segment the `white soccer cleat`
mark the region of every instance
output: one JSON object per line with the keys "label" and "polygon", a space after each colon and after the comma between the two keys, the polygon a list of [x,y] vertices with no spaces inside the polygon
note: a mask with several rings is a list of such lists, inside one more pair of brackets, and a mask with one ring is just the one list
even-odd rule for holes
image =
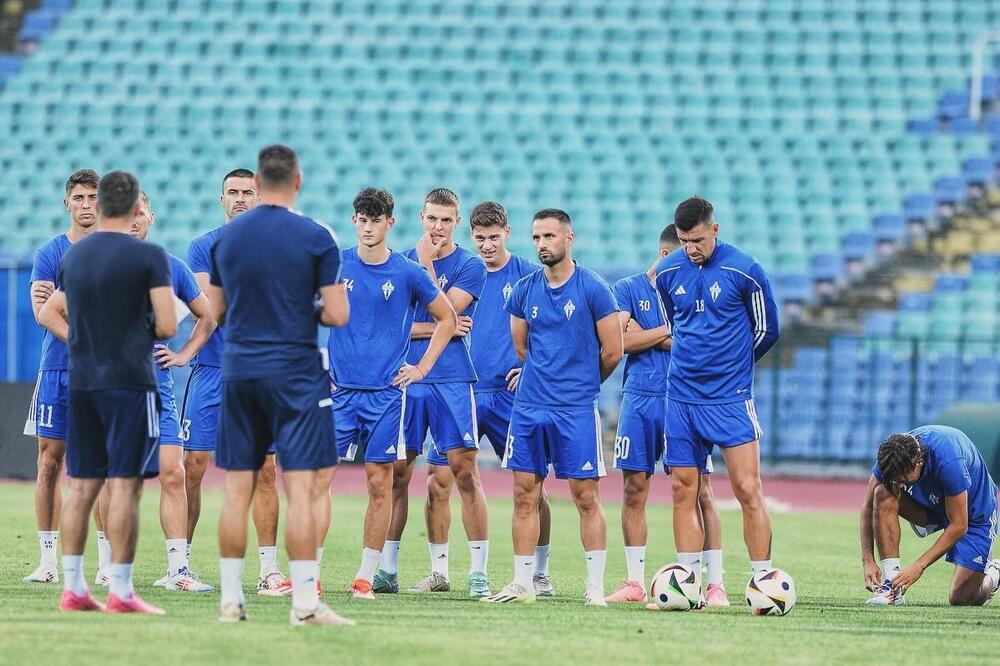
{"label": "white soccer cleat", "polygon": [[1000,588],[1000,559],[993,559],[988,562],[985,568],[985,574],[991,582],[992,588],[989,598],[986,603],[990,603]]}
{"label": "white soccer cleat", "polygon": [[449,579],[439,572],[432,571],[429,575],[407,590],[410,593],[445,592],[450,591],[450,584]]}
{"label": "white soccer cleat", "polygon": [[555,589],[548,574],[540,573],[536,573],[533,577],[533,584],[535,595],[538,597],[555,597],[556,593]]}
{"label": "white soccer cleat", "polygon": [[95,577],[94,582],[95,586],[104,587],[109,587],[111,580],[111,574],[109,569],[105,568],[103,569],[99,569]]}
{"label": "white soccer cleat", "polygon": [[490,596],[479,598],[481,602],[502,604],[515,603],[532,603],[537,599],[533,588],[529,589],[514,582],[511,582],[498,593]]}
{"label": "white soccer cleat", "polygon": [[596,588],[588,588],[584,600],[586,606],[606,607],[608,605],[605,596],[603,589],[594,587]]}
{"label": "white soccer cleat", "polygon": [[283,574],[278,570],[274,570],[259,578],[257,590],[258,594],[263,596],[276,597],[290,596],[292,592],[292,585],[290,579],[285,578]]}
{"label": "white soccer cleat", "polygon": [[54,564],[40,564],[36,570],[29,575],[23,578],[21,582],[28,583],[58,583],[59,579],[57,569]]}
{"label": "white soccer cleat", "polygon": [[204,593],[208,592],[212,592],[216,589],[212,586],[201,582],[192,571],[186,568],[182,568],[177,574],[168,578],[164,585],[164,589],[171,591],[184,591]]}
{"label": "white soccer cleat", "polygon": [[219,618],[219,622],[226,623],[234,623],[247,620],[247,616],[245,612],[242,604],[230,603],[226,603],[221,606]]}
{"label": "white soccer cleat", "polygon": [[169,573],[153,582],[152,587],[164,588],[169,578]]}
{"label": "white soccer cleat", "polygon": [[893,589],[891,580],[886,579],[875,591],[875,595],[865,602],[866,605],[874,606],[905,605],[904,591]]}
{"label": "white soccer cleat", "polygon": [[356,623],[352,620],[340,616],[323,603],[319,603],[316,608],[310,611],[299,611],[293,607],[290,611],[290,624],[294,626],[311,625],[342,626],[355,626]]}

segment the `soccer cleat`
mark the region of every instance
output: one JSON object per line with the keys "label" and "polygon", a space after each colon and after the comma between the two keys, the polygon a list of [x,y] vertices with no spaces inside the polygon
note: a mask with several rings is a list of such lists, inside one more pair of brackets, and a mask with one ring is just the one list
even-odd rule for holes
{"label": "soccer cleat", "polygon": [[407,590],[410,593],[445,592],[450,591],[450,582],[444,575],[433,570],[429,575]]}
{"label": "soccer cleat", "polygon": [[641,603],[646,601],[646,594],[642,585],[635,581],[625,581],[624,586],[604,599],[608,603]]}
{"label": "soccer cleat", "polygon": [[169,571],[167,574],[153,582],[152,586],[159,588],[164,588],[170,576],[169,577]]}
{"label": "soccer cleat", "polygon": [[173,576],[169,577],[164,586],[165,590],[199,592],[214,592],[215,588],[198,580],[195,574],[185,567]]}
{"label": "soccer cleat", "polygon": [[468,579],[468,594],[469,598],[476,599],[491,596],[492,593],[490,589],[487,574],[481,571],[474,571],[469,574]]}
{"label": "soccer cleat", "polygon": [[59,607],[61,611],[105,611],[105,605],[93,598],[89,591],[82,595],[77,595],[70,590],[64,589],[61,596]]}
{"label": "soccer cleat", "polygon": [[234,623],[247,620],[247,616],[242,604],[230,603],[222,604],[219,616],[219,622],[228,623]]}
{"label": "soccer cleat", "polygon": [[292,585],[290,579],[285,578],[280,571],[275,570],[260,578],[258,583],[257,592],[260,596],[279,597],[290,596],[292,591]]}
{"label": "soccer cleat", "polygon": [[585,593],[584,602],[586,606],[606,607],[607,605],[603,589],[595,588],[591,588]]}
{"label": "soccer cleat", "polygon": [[706,590],[706,605],[709,607],[730,607],[729,599],[723,584],[709,583]]}
{"label": "soccer cleat", "polygon": [[546,573],[536,573],[533,577],[533,586],[536,597],[555,597],[556,593],[555,589],[548,574]]}
{"label": "soccer cleat", "polygon": [[394,594],[399,592],[398,578],[396,573],[389,573],[380,569],[376,574],[372,582],[373,590],[376,594]]}
{"label": "soccer cleat", "polygon": [[311,611],[301,611],[297,610],[293,607],[290,611],[290,622],[293,626],[312,625],[343,626],[354,626],[356,623],[337,614],[324,604],[320,602],[315,609]]}
{"label": "soccer cleat", "polygon": [[143,600],[133,591],[132,595],[127,599],[124,600],[112,593],[109,593],[106,605],[106,611],[110,613],[134,613],[163,616],[167,613],[161,608],[153,606]]}
{"label": "soccer cleat", "polygon": [[526,588],[512,581],[498,593],[493,595],[480,598],[481,602],[502,604],[513,603],[533,603],[537,599],[533,589]]}
{"label": "soccer cleat", "polygon": [[375,600],[375,594],[373,591],[372,584],[368,581],[362,578],[358,578],[352,583],[350,595],[356,599],[371,600]]}
{"label": "soccer cleat", "polygon": [[40,564],[36,570],[29,575],[23,578],[21,582],[28,583],[57,583],[59,580],[57,569],[54,564]]}
{"label": "soccer cleat", "polygon": [[110,586],[111,578],[110,570],[106,569],[99,569],[95,577],[94,582],[95,586],[106,587]]}
{"label": "soccer cleat", "polygon": [[991,593],[986,603],[990,603],[1000,588],[1000,559],[993,559],[988,562],[985,568],[985,574],[991,583]]}
{"label": "soccer cleat", "polygon": [[864,604],[872,606],[905,605],[904,591],[893,589],[891,580],[886,579],[875,591],[875,596],[867,600]]}

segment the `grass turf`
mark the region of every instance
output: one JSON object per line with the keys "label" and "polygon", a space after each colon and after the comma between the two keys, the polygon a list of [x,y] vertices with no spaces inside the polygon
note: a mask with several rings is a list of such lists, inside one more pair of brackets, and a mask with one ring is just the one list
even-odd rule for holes
{"label": "grass turf", "polygon": [[[712,663],[869,663],[889,655],[893,663],[983,663],[996,658],[997,650],[990,637],[1000,621],[1000,608],[948,608],[946,598],[952,567],[942,562],[931,568],[908,595],[906,607],[869,609],[859,605],[867,596],[861,585],[855,516],[828,514],[775,514],[775,564],[795,576],[799,603],[787,617],[753,617],[742,604],[749,569],[737,512],[723,511],[726,579],[733,608],[689,613],[655,613],[634,605],[601,609],[582,606],[584,568],[575,509],[567,502],[554,502],[551,571],[559,596],[528,606],[492,606],[463,598],[468,553],[455,504],[451,557],[453,592],[445,594],[380,596],[375,602],[352,601],[345,594],[359,563],[364,498],[334,497],[334,524],[326,544],[322,575],[328,605],[359,623],[353,628],[290,627],[287,620],[289,600],[260,598],[253,593],[258,569],[252,535],[245,576],[250,622],[221,626],[216,620],[218,594],[169,593],[149,586],[166,569],[155,491],[145,494],[135,579],[142,596],[168,610],[165,618],[58,612],[59,585],[25,585],[20,580],[36,566],[37,554],[30,485],[0,485],[0,662],[11,665],[37,662],[87,664],[127,663],[148,665],[250,661],[258,663],[560,664],[622,661],[628,663]],[[491,500],[491,580],[496,590],[511,578],[510,502]],[[191,563],[207,582],[217,584],[215,528],[222,494],[212,491],[204,497],[204,511]],[[401,585],[408,586],[425,574],[428,567],[420,501],[414,501],[401,553]],[[668,508],[651,508],[647,575],[674,558]],[[617,505],[606,507],[609,525],[608,592],[625,573]],[[922,544],[904,531],[903,562],[916,556]],[[96,557],[92,531],[85,562],[89,582],[93,579]]]}

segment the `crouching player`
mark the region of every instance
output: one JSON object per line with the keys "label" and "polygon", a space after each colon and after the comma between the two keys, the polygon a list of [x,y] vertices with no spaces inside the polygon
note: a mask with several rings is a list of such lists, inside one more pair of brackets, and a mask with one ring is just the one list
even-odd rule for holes
{"label": "crouching player", "polygon": [[[997,488],[978,449],[963,432],[950,427],[931,425],[891,436],[880,445],[860,516],[863,572],[867,589],[876,594],[866,602],[870,605],[904,605],[906,590],[917,582],[927,568],[942,557],[956,566],[949,594],[949,603],[953,605],[984,605],[994,596],[1000,583],[1000,561],[989,559],[997,528]],[[908,521],[916,534],[921,537],[944,530],[926,552],[904,569],[900,564],[900,516]],[[874,561],[873,542],[877,545],[881,561],[880,566]]]}

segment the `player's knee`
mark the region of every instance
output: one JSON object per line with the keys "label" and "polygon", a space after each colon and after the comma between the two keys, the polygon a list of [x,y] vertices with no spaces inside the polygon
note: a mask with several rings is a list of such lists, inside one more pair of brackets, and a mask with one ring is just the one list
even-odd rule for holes
{"label": "player's knee", "polygon": [[758,479],[754,478],[747,478],[745,479],[733,480],[732,485],[734,494],[739,502],[743,506],[761,504],[763,501],[763,494],[762,487]]}
{"label": "player's knee", "polygon": [[626,482],[624,490],[624,503],[626,508],[634,511],[643,509],[646,503],[646,498],[648,489],[641,484]]}
{"label": "player's knee", "polygon": [[428,478],[427,488],[428,492],[428,500],[432,503],[448,503],[450,495],[450,484],[446,483],[437,476],[432,474]]}
{"label": "player's knee", "polygon": [[574,494],[574,501],[578,509],[582,513],[592,513],[598,511],[600,507],[598,496],[596,490],[588,488],[577,490]]}
{"label": "player's knee", "polygon": [[976,598],[977,596],[969,593],[966,589],[959,587],[953,587],[949,592],[949,596],[948,601],[951,606],[976,606],[981,605],[985,602],[985,597]]}
{"label": "player's knee", "polygon": [[675,473],[670,475],[672,496],[675,503],[679,503],[696,502],[698,495],[698,488],[696,479],[689,479],[684,475]]}
{"label": "player's knee", "polygon": [[161,465],[159,473],[159,481],[163,489],[176,491],[184,488],[185,478],[185,473],[183,465],[179,462],[166,465]]}
{"label": "player's knee", "polygon": [[62,457],[54,455],[52,452],[43,452],[39,454],[38,465],[38,475],[40,479],[51,482],[57,479],[61,471],[62,465]]}
{"label": "player's knee", "polygon": [[472,469],[463,469],[455,475],[456,484],[462,493],[470,493],[475,492],[479,482],[475,467],[470,468]]}
{"label": "player's knee", "polygon": [[257,485],[258,490],[263,493],[273,493],[277,491],[276,482],[276,471],[274,465],[265,463],[258,476]]}

